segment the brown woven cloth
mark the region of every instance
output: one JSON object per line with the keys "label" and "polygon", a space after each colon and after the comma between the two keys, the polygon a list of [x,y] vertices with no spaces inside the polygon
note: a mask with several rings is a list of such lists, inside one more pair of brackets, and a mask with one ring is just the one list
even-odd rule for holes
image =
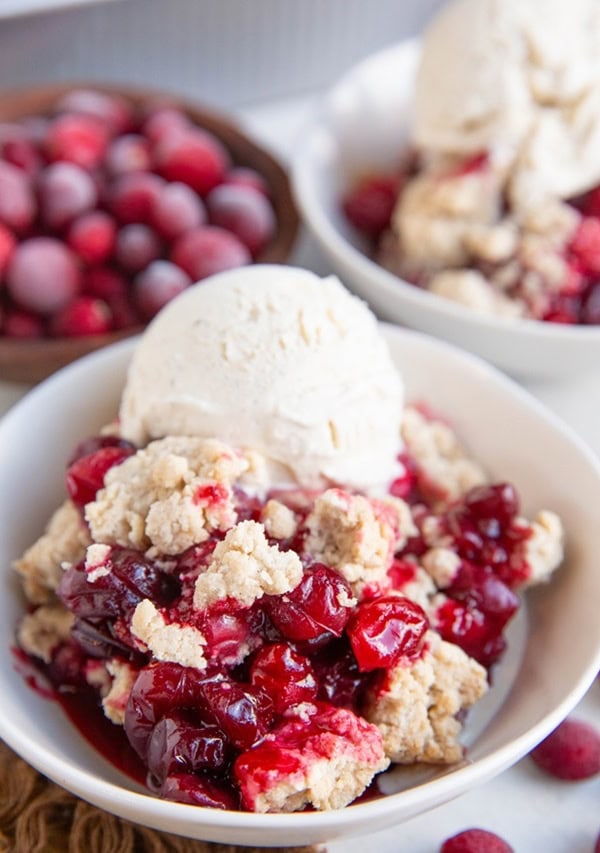
{"label": "brown woven cloth", "polygon": [[[0,853],[108,853],[239,853],[251,853],[263,848],[237,847],[190,840],[136,825],[98,809],[71,795],[39,774],[0,742]],[[306,847],[302,848],[268,848],[274,853],[293,850],[297,853],[316,853],[326,848]]]}

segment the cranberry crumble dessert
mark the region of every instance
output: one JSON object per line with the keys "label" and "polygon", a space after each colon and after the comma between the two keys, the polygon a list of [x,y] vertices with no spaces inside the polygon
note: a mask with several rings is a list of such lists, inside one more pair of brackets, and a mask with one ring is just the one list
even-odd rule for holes
{"label": "cranberry crumble dessert", "polygon": [[47,116],[0,124],[0,335],[11,338],[74,337],[102,334],[146,323],[171,299],[194,282],[223,270],[250,263],[259,256],[275,235],[275,215],[266,181],[254,170],[233,165],[231,153],[216,135],[198,126],[180,109],[159,101],[140,108],[120,95],[92,90],[73,90],[57,100]]}
{"label": "cranberry crumble dessert", "polygon": [[493,481],[461,443],[451,426],[422,402],[403,402],[403,386],[372,313],[333,278],[321,279],[306,271],[274,266],[226,272],[176,298],[149,326],[131,362],[118,420],[80,443],[66,466],[66,500],[53,514],[43,535],[15,563],[30,605],[17,630],[19,648],[44,672],[58,696],[100,708],[130,754],[139,758],[148,787],[161,797],[202,806],[268,812],[342,808],[360,796],[388,765],[449,764],[462,759],[461,731],[467,712],[488,690],[488,672],[505,651],[504,629],[519,606],[518,591],[547,580],[563,559],[563,533],[560,518],[548,509],[526,519],[512,484]]}
{"label": "cranberry crumble dessert", "polygon": [[437,16],[424,37],[416,85],[412,138],[413,152],[397,174],[366,176],[350,190],[342,205],[348,220],[372,242],[373,254],[379,263],[412,284],[484,314],[571,324],[600,324],[600,68],[597,57],[600,40],[600,9],[594,0],[566,4],[560,0],[455,0]]}

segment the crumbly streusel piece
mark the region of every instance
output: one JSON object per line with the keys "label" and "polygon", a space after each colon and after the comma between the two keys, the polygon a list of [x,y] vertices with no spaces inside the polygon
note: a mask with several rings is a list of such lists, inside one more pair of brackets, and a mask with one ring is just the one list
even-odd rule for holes
{"label": "crumbly streusel piece", "polygon": [[144,599],[137,606],[133,614],[131,625],[131,632],[145,647],[151,651],[154,658],[161,661],[174,662],[186,667],[194,667],[201,670],[206,668],[207,663],[204,653],[206,642],[204,635],[196,627],[166,621],[163,615],[149,599]]}
{"label": "crumbly streusel piece", "polygon": [[450,586],[457,573],[462,561],[458,554],[453,550],[449,548],[441,546],[436,546],[426,551],[421,558],[421,563],[424,569],[433,580],[437,588],[444,589]]}
{"label": "crumbly streusel piece", "polygon": [[84,556],[86,547],[91,541],[86,527],[76,506],[68,499],[53,513],[44,533],[14,564],[16,571],[23,577],[23,587],[28,599],[34,603],[44,603],[50,600],[61,578],[63,563],[78,563]]}
{"label": "crumbly streusel piece", "polygon": [[524,521],[525,524],[531,528],[532,535],[525,543],[525,557],[530,570],[530,574],[524,585],[529,586],[548,581],[551,575],[561,564],[564,556],[564,530],[560,517],[552,511],[541,510],[531,522]]}
{"label": "crumbly streusel piece", "polygon": [[486,482],[487,478],[482,468],[469,456],[452,429],[441,421],[428,418],[415,408],[407,405],[404,412],[402,424],[402,436],[409,452],[417,463],[419,475],[419,485],[429,497],[451,502],[457,499],[471,488]]}
{"label": "crumbly streusel piece", "polygon": [[115,658],[106,663],[106,668],[111,679],[111,686],[101,702],[106,717],[119,726],[124,724],[125,712],[130,693],[138,673],[137,669],[127,662]]}
{"label": "crumbly streusel piece", "polygon": [[386,675],[385,686],[368,697],[365,715],[368,720],[377,725],[382,734],[386,754],[393,763],[412,764],[416,762],[435,763],[453,763],[462,757],[462,746],[458,740],[462,725],[455,717],[462,710],[470,707],[481,698],[487,688],[486,670],[456,645],[443,641],[436,632],[429,631],[426,639],[428,647],[423,656],[410,666],[398,666]]}
{"label": "crumbly streusel piece", "polygon": [[263,524],[268,535],[273,538],[278,539],[287,539],[292,537],[296,532],[298,526],[295,514],[291,509],[281,502],[274,499],[270,499],[263,508],[261,518]]}
{"label": "crumbly streusel piece", "polygon": [[509,298],[495,288],[489,280],[476,270],[462,268],[444,270],[433,275],[428,284],[428,288],[432,293],[465,306],[478,313],[493,316],[517,317],[524,315],[524,306],[519,300]]}
{"label": "crumbly streusel piece", "polygon": [[241,522],[227,532],[224,540],[217,545],[207,570],[197,578],[194,593],[194,608],[204,609],[216,601],[228,598],[234,598],[246,607],[265,595],[278,595],[292,590],[301,582],[303,571],[301,560],[294,551],[282,551],[275,545],[270,545],[265,535],[265,529],[262,524],[250,520]]}
{"label": "crumbly streusel piece", "polygon": [[334,487],[317,496],[313,509],[306,519],[306,525],[309,531],[305,545],[312,557],[336,569],[351,583],[380,581],[384,579],[393,557],[394,552],[404,544],[408,536],[414,535],[416,531],[408,505],[404,501],[394,498],[381,500],[369,499],[360,495],[353,495]]}
{"label": "crumbly streusel piece", "polygon": [[75,620],[75,616],[60,603],[56,603],[42,605],[32,612],[24,616],[17,629],[17,639],[20,646],[27,653],[42,660],[46,663],[50,662],[54,650],[69,637],[71,628]]}
{"label": "crumbly streusel piece", "polygon": [[145,550],[153,545],[159,553],[171,555],[180,553],[189,547],[205,540],[212,530],[226,530],[236,522],[236,514],[233,502],[232,485],[248,466],[245,458],[230,447],[218,441],[189,437],[168,437],[153,442],[120,464],[110,469],[105,478],[105,486],[86,507],[85,512],[94,541]]}

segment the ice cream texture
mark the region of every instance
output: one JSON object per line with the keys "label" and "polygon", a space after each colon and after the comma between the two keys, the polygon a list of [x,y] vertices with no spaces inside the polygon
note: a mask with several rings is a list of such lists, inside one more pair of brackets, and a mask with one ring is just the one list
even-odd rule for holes
{"label": "ice cream texture", "polygon": [[188,289],[164,309],[148,327],[133,357],[120,409],[121,435],[139,444],[168,435],[215,437],[237,447],[256,451],[268,461],[263,475],[268,485],[296,483],[315,489],[334,483],[368,490],[387,484],[393,478],[399,448],[404,389],[372,312],[334,277],[321,278],[306,270],[275,265],[257,265],[223,273]]}

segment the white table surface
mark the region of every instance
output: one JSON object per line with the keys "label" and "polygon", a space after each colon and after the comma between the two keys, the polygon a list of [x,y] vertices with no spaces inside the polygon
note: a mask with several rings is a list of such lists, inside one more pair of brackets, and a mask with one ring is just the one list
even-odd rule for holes
{"label": "white table surface", "polygon": [[[443,839],[465,828],[477,826],[497,832],[509,842],[517,853],[592,853],[596,837],[600,831],[600,777],[580,783],[566,783],[553,780],[541,774],[528,759],[524,760],[492,781],[449,803],[390,830],[352,841],[332,842],[327,845],[329,853],[364,853],[365,849],[379,853],[436,853]],[[524,386],[572,427],[600,456],[600,366],[599,373],[561,382],[522,382]],[[254,134],[285,160],[293,148],[294,140],[316,102],[314,97],[263,105],[240,111],[240,118]],[[306,234],[302,234],[293,261],[323,274],[331,271],[317,248]],[[597,680],[574,713],[600,726],[600,682]],[[28,391],[28,386],[0,382],[0,415]]]}

